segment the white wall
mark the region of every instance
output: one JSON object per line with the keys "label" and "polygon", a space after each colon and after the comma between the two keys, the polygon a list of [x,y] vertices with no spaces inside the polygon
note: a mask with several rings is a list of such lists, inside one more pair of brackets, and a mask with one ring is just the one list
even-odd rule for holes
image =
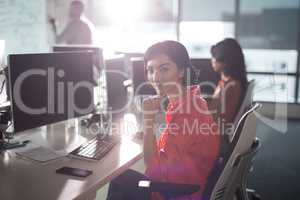
{"label": "white wall", "polygon": [[20,0],[0,0],[0,39],[5,40],[5,54],[18,53],[23,53],[44,52],[48,50],[47,26],[46,13],[46,0],[32,0],[28,1]]}

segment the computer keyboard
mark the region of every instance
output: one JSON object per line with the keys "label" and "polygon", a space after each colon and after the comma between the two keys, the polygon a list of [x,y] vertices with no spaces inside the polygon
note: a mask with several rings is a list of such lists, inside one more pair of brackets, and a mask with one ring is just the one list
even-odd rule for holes
{"label": "computer keyboard", "polygon": [[119,141],[119,139],[110,136],[103,139],[102,137],[97,136],[90,140],[86,143],[80,146],[71,152],[70,151],[69,156],[77,158],[79,158],[97,161],[104,157]]}

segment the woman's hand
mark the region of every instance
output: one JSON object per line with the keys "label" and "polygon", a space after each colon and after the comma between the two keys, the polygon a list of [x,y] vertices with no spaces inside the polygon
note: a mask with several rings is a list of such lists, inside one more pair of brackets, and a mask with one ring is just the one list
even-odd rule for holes
{"label": "woman's hand", "polygon": [[155,115],[159,112],[163,98],[162,96],[156,96],[144,100],[143,103],[143,129],[144,135],[154,135]]}
{"label": "woman's hand", "polygon": [[156,96],[144,100],[143,103],[143,111],[144,119],[153,120],[154,120],[156,114],[159,112],[163,98],[162,96]]}

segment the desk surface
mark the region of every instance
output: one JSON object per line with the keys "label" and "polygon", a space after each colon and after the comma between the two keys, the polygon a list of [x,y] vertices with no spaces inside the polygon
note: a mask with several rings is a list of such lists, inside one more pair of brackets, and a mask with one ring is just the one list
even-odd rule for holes
{"label": "desk surface", "polygon": [[[17,149],[4,152],[0,155],[0,199],[10,200],[29,199],[39,199],[48,200],[60,199],[64,200],[69,199],[85,199],[98,189],[120,174],[137,161],[142,158],[142,147],[141,142],[132,140],[130,136],[123,135],[124,128],[119,128],[119,132],[121,136],[121,142],[112,149],[104,158],[97,162],[94,162],[64,157],[45,163],[41,163],[17,156],[15,152],[23,149]],[[56,126],[56,128],[52,129],[45,127],[28,131],[17,135],[16,139],[30,139],[31,141],[26,148],[31,148],[34,146],[46,146],[54,150],[66,153],[71,151],[92,137],[84,128],[69,128]],[[55,173],[55,170],[63,166],[67,166],[86,169],[94,171],[92,175],[83,179]]]}

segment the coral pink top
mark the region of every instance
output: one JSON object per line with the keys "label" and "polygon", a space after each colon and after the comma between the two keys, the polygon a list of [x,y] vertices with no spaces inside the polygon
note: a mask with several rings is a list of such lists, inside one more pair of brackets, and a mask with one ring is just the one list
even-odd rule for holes
{"label": "coral pink top", "polygon": [[[206,101],[200,96],[200,90],[198,86],[192,86],[187,88],[185,95],[179,100],[169,103],[166,114],[166,127],[159,139],[157,144],[158,152],[153,158],[150,165],[146,170],[146,175],[155,181],[166,182],[191,184],[200,185],[201,191],[189,196],[177,198],[178,200],[189,199],[200,199],[210,173],[219,154],[220,141],[218,133],[218,127],[208,110]],[[151,198],[152,200],[163,199],[161,195],[154,193]]]}

